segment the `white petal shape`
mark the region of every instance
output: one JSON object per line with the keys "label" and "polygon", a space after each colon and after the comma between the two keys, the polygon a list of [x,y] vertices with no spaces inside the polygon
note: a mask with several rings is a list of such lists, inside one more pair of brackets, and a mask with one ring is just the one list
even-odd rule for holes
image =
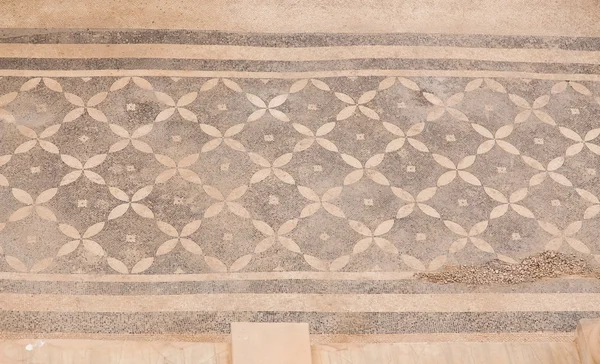
{"label": "white petal shape", "polygon": [[515,122],[516,124],[524,122],[528,120],[531,115],[532,111],[530,110],[525,110],[516,115],[516,116],[514,120],[514,124]]}
{"label": "white petal shape", "polygon": [[284,182],[290,184],[295,184],[295,181],[293,177],[288,173],[280,169],[274,168],[273,170],[273,174],[279,179]]}
{"label": "white petal shape", "polygon": [[322,197],[322,201],[329,201],[336,198],[340,195],[343,190],[343,187],[339,186],[341,187],[334,187],[328,190],[324,193]]}
{"label": "white petal shape", "polygon": [[179,235],[176,229],[171,225],[165,222],[161,221],[157,221],[157,225],[160,230],[164,233],[170,236],[175,238],[179,237]]}
{"label": "white petal shape", "polygon": [[530,107],[529,103],[523,98],[517,95],[513,94],[509,94],[509,99],[518,106],[527,109],[531,108]]}
{"label": "white petal shape", "polygon": [[238,141],[229,138],[225,138],[224,140],[225,144],[234,150],[238,151],[245,152],[246,149],[243,144]]}
{"label": "white petal shape", "polygon": [[219,139],[215,139],[211,140],[204,144],[202,148],[201,147],[201,152],[203,153],[211,151],[215,149],[221,144],[222,140],[221,138],[217,138]]}
{"label": "white petal shape", "polygon": [[297,186],[298,189],[301,195],[311,201],[313,201],[320,202],[320,199],[318,195],[311,189],[307,187],[303,186]]}
{"label": "white petal shape", "polygon": [[193,240],[183,238],[179,240],[184,249],[192,253],[197,255],[201,255],[202,254],[202,250],[200,246],[196,243]]}
{"label": "white petal shape", "polygon": [[192,234],[198,230],[201,224],[201,220],[195,220],[185,225],[182,230],[180,236],[185,237],[186,237]]}
{"label": "white petal shape", "polygon": [[267,106],[264,101],[257,96],[249,93],[247,93],[246,96],[247,99],[254,105],[260,108],[267,108]]}
{"label": "white petal shape", "polygon": [[435,95],[431,93],[425,92],[423,92],[423,96],[431,103],[434,105],[443,107],[445,106],[442,100]]}
{"label": "white petal shape", "polygon": [[135,274],[143,272],[149,268],[153,263],[154,262],[154,258],[153,257],[150,257],[142,259],[138,262],[132,267],[131,272],[133,274]]}
{"label": "white petal shape", "polygon": [[167,181],[178,173],[177,172],[175,169],[170,169],[168,170],[167,170],[158,175],[155,181],[156,184],[168,182]]}
{"label": "white petal shape", "polygon": [[438,107],[434,107],[428,114],[426,118],[427,121],[434,121],[440,118],[446,111],[447,110],[443,107],[436,106]]}
{"label": "white petal shape", "polygon": [[478,133],[483,136],[490,139],[494,138],[494,135],[486,128],[480,125],[475,123],[471,123],[472,128]]}
{"label": "white petal shape", "polygon": [[260,109],[256,111],[255,111],[248,116],[247,121],[248,122],[256,121],[257,120],[264,116],[267,110],[265,109]]}
{"label": "white petal shape", "polygon": [[340,100],[348,104],[354,105],[356,104],[354,100],[349,96],[343,93],[337,92],[335,92],[335,96]]}
{"label": "white petal shape", "polygon": [[361,240],[357,242],[353,248],[352,254],[358,254],[363,252],[369,248],[373,241],[373,237],[369,237],[367,238],[361,239]]}
{"label": "white petal shape", "polygon": [[449,248],[449,253],[453,254],[463,249],[466,245],[469,239],[467,238],[461,238],[463,239],[459,239],[453,242]]}
{"label": "white petal shape", "polygon": [[254,253],[257,254],[261,253],[267,250],[275,243],[276,239],[275,237],[268,237],[259,242],[255,248]]}
{"label": "white petal shape", "polygon": [[300,215],[300,218],[303,218],[311,216],[317,212],[320,208],[321,207],[321,203],[311,203],[303,208]]}
{"label": "white petal shape", "polygon": [[549,233],[553,235],[560,235],[563,233],[553,224],[548,222],[542,221],[538,221],[538,223],[542,229]]}
{"label": "white petal shape", "polygon": [[349,255],[344,255],[332,261],[332,262],[329,267],[329,271],[338,271],[342,269],[349,263],[350,257]]}
{"label": "white petal shape", "polygon": [[281,121],[286,122],[290,121],[289,117],[284,113],[278,110],[274,109],[269,109],[269,113],[275,118]]}
{"label": "white petal shape", "polygon": [[362,178],[364,174],[364,170],[360,169],[349,173],[345,178],[343,184],[345,185],[349,185],[357,182]]}
{"label": "white petal shape", "polygon": [[125,202],[129,202],[129,198],[125,192],[115,187],[109,187],[109,192],[116,198],[121,201]]}
{"label": "white petal shape", "polygon": [[585,190],[576,188],[576,192],[583,198],[588,201],[595,204],[600,204],[600,200],[593,194]]}
{"label": "white petal shape", "polygon": [[379,236],[385,234],[390,231],[393,226],[395,221],[392,219],[393,220],[388,220],[383,222],[379,225],[378,226],[373,233],[374,236]]}
{"label": "white petal shape", "polygon": [[343,109],[337,114],[336,119],[337,120],[339,121],[344,120],[348,118],[354,114],[357,108],[356,104],[351,106],[348,106]]}
{"label": "white petal shape", "polygon": [[[92,107],[96,106],[105,100],[108,94],[108,92],[101,92],[93,96],[88,100],[87,105],[88,107]],[[84,106],[82,105],[77,105],[80,106]]]}
{"label": "white petal shape", "polygon": [[278,239],[281,245],[287,249],[293,252],[297,253],[301,253],[301,251],[299,247],[292,239],[285,237],[279,236]]}
{"label": "white petal shape", "polygon": [[460,92],[462,93],[457,93],[448,98],[445,104],[447,105],[445,106],[454,106],[461,102],[462,101],[464,97],[464,93]]}
{"label": "white petal shape", "polygon": [[66,224],[59,224],[59,230],[65,235],[73,239],[80,239],[81,237],[78,231],[73,226]]}
{"label": "white petal shape", "polygon": [[62,155],[61,156],[61,160],[70,167],[73,168],[78,169],[82,169],[84,168],[81,162],[77,159],[69,155],[64,154]]}
{"label": "white petal shape", "polygon": [[24,153],[30,150],[37,144],[37,140],[30,140],[25,142],[20,145],[15,149],[14,154]]}
{"label": "white petal shape", "polygon": [[409,144],[415,148],[417,150],[421,152],[427,153],[429,150],[425,144],[420,141],[416,139],[410,138],[408,138],[408,140]]}
{"label": "white petal shape", "polygon": [[50,126],[43,130],[39,135],[40,139],[47,138],[55,134],[60,129],[61,125],[60,124],[57,124]]}
{"label": "white petal shape", "polygon": [[593,140],[600,136],[600,128],[595,128],[597,129],[593,129],[587,132],[584,138],[585,141],[588,142]]}
{"label": "white petal shape", "polygon": [[465,169],[471,166],[475,162],[476,158],[476,156],[474,155],[464,157],[458,164],[457,167],[459,169]]}
{"label": "white petal shape", "polygon": [[126,204],[122,204],[117,206],[110,212],[108,217],[107,220],[110,220],[115,219],[125,214],[129,208],[129,204],[127,202]]}
{"label": "white petal shape", "polygon": [[504,215],[508,210],[509,205],[508,204],[504,204],[502,205],[496,206],[490,213],[490,219],[498,218]]}
{"label": "white petal shape", "polygon": [[[86,170],[85,172],[84,170],[84,174],[88,179],[89,180],[94,183],[103,185],[106,183],[105,182],[102,176],[92,171],[90,171]],[[80,173],[82,172],[80,171],[76,171]],[[62,182],[61,180],[61,184],[62,186]]]}
{"label": "white petal shape", "polygon": [[209,256],[205,256],[204,259],[206,263],[213,271],[222,273],[227,272],[227,266],[221,261],[218,258]]}
{"label": "white petal shape", "polygon": [[361,112],[363,114],[369,118],[375,120],[379,120],[380,118],[378,114],[372,109],[368,107],[361,105],[359,105],[358,108]]}
{"label": "white petal shape", "polygon": [[378,88],[379,91],[387,89],[391,87],[395,84],[396,80],[396,78],[394,77],[387,77],[379,83]]}
{"label": "white petal shape", "polygon": [[362,165],[359,160],[347,154],[341,154],[342,159],[348,164],[351,166],[355,168],[362,168]]}
{"label": "white petal shape", "polygon": [[157,256],[168,254],[170,252],[176,247],[179,241],[179,239],[170,239],[161,244],[158,248],[155,254]]}
{"label": "white petal shape", "polygon": [[586,147],[587,146],[589,150],[598,155],[600,155],[600,146],[599,146],[595,144],[590,143],[586,143]]}
{"label": "white petal shape", "polygon": [[481,186],[481,183],[479,179],[474,175],[469,172],[463,171],[458,171],[458,175],[466,182],[473,185],[480,186]]}
{"label": "white petal shape", "polygon": [[470,230],[469,232],[469,236],[475,236],[480,234],[486,230],[488,225],[488,221],[485,220],[475,224]]}
{"label": "white petal shape", "polygon": [[[283,94],[277,96],[272,99],[271,100],[268,105],[268,108],[275,108],[282,105],[287,99],[288,95],[288,94]],[[258,106],[261,107],[263,106]]]}
{"label": "white petal shape", "polygon": [[165,93],[156,91],[155,94],[157,100],[167,105],[167,106],[174,107],[176,106],[175,102],[172,97]]}
{"label": "white petal shape", "polygon": [[62,86],[56,81],[53,79],[44,77],[43,80],[44,83],[46,87],[53,91],[58,92],[63,92]]}
{"label": "white petal shape", "polygon": [[9,186],[9,183],[5,176],[4,177],[1,173],[0,175],[0,186],[7,187]]}
{"label": "white petal shape", "polygon": [[273,163],[273,167],[280,168],[284,166],[290,162],[293,156],[293,154],[291,153],[286,153],[275,159]]}
{"label": "white petal shape", "polygon": [[374,99],[375,95],[376,97],[377,92],[376,90],[372,90],[367,92],[366,92],[362,95],[359,98],[357,102],[359,104],[364,104],[369,102]]}
{"label": "white petal shape", "polygon": [[391,187],[392,192],[398,197],[403,200],[409,202],[415,202],[415,200],[410,193],[405,190],[401,188],[395,187]]}
{"label": "white petal shape", "polygon": [[519,263],[515,260],[507,256],[500,254],[496,253],[497,258],[502,261],[511,264],[517,264]]}
{"label": "white petal shape", "polygon": [[543,95],[539,97],[533,102],[533,107],[534,109],[538,109],[543,107],[547,105],[550,99],[550,96],[548,95]]}
{"label": "white petal shape", "polygon": [[563,232],[564,235],[567,236],[571,236],[575,234],[581,229],[582,225],[582,221],[575,221],[567,226]]}
{"label": "white petal shape", "polygon": [[133,82],[139,87],[146,90],[153,90],[153,88],[151,84],[146,80],[142,78],[138,77],[132,77]]}
{"label": "white petal shape", "polygon": [[85,239],[87,240],[83,240],[83,245],[86,250],[91,253],[98,256],[102,256],[104,255],[104,251],[102,247],[96,242],[89,240]]}
{"label": "white petal shape", "polygon": [[465,92],[469,92],[473,91],[477,89],[482,85],[483,81],[482,77],[478,79],[475,79],[469,82],[465,87]]}
{"label": "white petal shape", "polygon": [[448,220],[445,220],[444,223],[450,230],[456,234],[463,236],[467,236],[469,235],[466,230],[456,223]]}
{"label": "white petal shape", "polygon": [[56,255],[58,257],[69,254],[70,253],[74,251],[79,245],[81,241],[79,240],[73,240],[63,245],[58,251]]}
{"label": "white petal shape", "polygon": [[457,168],[456,167],[452,161],[446,157],[442,155],[436,154],[435,153],[431,155],[437,163],[446,168],[453,169]]}
{"label": "white petal shape", "polygon": [[545,112],[538,110],[534,110],[533,113],[543,122],[550,125],[556,125],[556,123],[552,117],[548,114]]}
{"label": "white petal shape", "polygon": [[427,269],[427,270],[432,271],[438,270],[440,268],[446,263],[447,257],[446,255],[440,255],[432,260],[429,265]]}
{"label": "white petal shape", "polygon": [[555,181],[560,184],[571,188],[572,184],[564,175],[553,172],[549,172],[548,175]]}
{"label": "white petal shape", "polygon": [[270,236],[276,235],[273,229],[266,223],[262,221],[258,220],[253,220],[252,222],[255,228],[265,235]]}
{"label": "white petal shape", "polygon": [[565,239],[570,246],[574,249],[580,252],[585,254],[589,254],[590,253],[590,249],[581,241],[573,238],[568,237]]}
{"label": "white petal shape", "polygon": [[113,83],[110,88],[110,92],[113,92],[123,88],[130,82],[131,77],[123,77]]}
{"label": "white petal shape", "polygon": [[96,235],[104,228],[105,224],[104,222],[100,222],[93,225],[88,228],[83,235],[83,238],[86,239],[90,238]]}
{"label": "white petal shape", "polygon": [[245,124],[241,123],[239,124],[237,124],[227,129],[224,134],[225,137],[231,137],[237,134],[243,130],[245,126]]}
{"label": "white petal shape", "polygon": [[34,88],[40,83],[41,79],[42,78],[36,77],[38,78],[33,78],[27,81],[23,84],[19,90],[21,92],[28,91]]}
{"label": "white petal shape", "polygon": [[181,107],[186,106],[190,104],[196,99],[198,95],[197,92],[191,92],[189,93],[184,95],[178,100],[176,105],[177,107]]}
{"label": "white petal shape", "polygon": [[240,204],[235,202],[228,202],[226,203],[230,211],[236,215],[245,218],[251,218],[251,214]]}
{"label": "white petal shape", "polygon": [[[107,156],[107,154],[99,154],[88,159],[84,165],[83,168],[85,169],[95,168],[96,167],[103,163]],[[78,169],[82,168],[82,167],[73,167]],[[77,160],[79,166],[80,165],[82,164],[78,161]],[[61,158],[65,156],[63,155],[62,154]]]}
{"label": "white petal shape", "polygon": [[26,265],[21,261],[17,258],[12,256],[5,256],[5,259],[9,266],[17,271],[22,272],[27,272],[28,270]]}
{"label": "white petal shape", "polygon": [[[310,129],[303,125],[298,123],[293,123],[292,125],[295,130],[300,133],[306,136],[313,137],[314,135],[314,134]],[[334,125],[336,124],[334,123],[333,123]]]}
{"label": "white petal shape", "polygon": [[39,140],[40,147],[46,151],[53,154],[59,154],[59,150],[57,146],[54,144],[50,142],[43,140]]}
{"label": "white petal shape", "polygon": [[88,108],[86,109],[90,117],[92,117],[94,120],[102,122],[108,122],[108,120],[106,116],[103,112],[98,109],[94,108]]}
{"label": "white petal shape", "polygon": [[398,211],[396,217],[397,219],[403,218],[411,214],[414,210],[414,208],[415,204],[413,203],[402,206]]}
{"label": "white petal shape", "polygon": [[313,256],[307,255],[306,254],[303,256],[305,260],[311,267],[320,271],[327,271],[328,266],[327,262],[324,261],[317,258]]}
{"label": "white petal shape", "polygon": [[27,217],[31,214],[33,210],[33,206],[27,206],[20,208],[11,214],[9,218],[9,222],[12,222],[17,221],[23,219]]}
{"label": "white petal shape", "polygon": [[457,109],[448,107],[446,110],[449,114],[458,120],[468,122],[469,120],[467,116],[464,113]]}
{"label": "white petal shape", "polygon": [[138,128],[131,134],[131,138],[135,139],[147,135],[153,129],[154,125],[155,124],[147,124]]}
{"label": "white petal shape", "polygon": [[328,123],[327,123],[318,128],[315,134],[317,136],[323,136],[327,134],[333,130],[335,128],[336,124],[335,122],[330,122]]}
{"label": "white petal shape", "polygon": [[545,169],[543,165],[541,163],[534,159],[523,155],[522,158],[525,163],[531,167],[539,171],[545,171]]}
{"label": "white petal shape", "polygon": [[183,108],[178,108],[177,110],[181,117],[186,120],[194,122],[198,122],[198,119],[195,113],[187,109]]}
{"label": "white petal shape", "polygon": [[437,182],[437,186],[439,187],[444,186],[450,183],[455,179],[457,175],[457,171],[454,170],[443,173],[438,179]]}
{"label": "white petal shape", "polygon": [[375,237],[373,240],[378,247],[385,252],[395,255],[399,254],[398,253],[398,249],[388,240],[383,238]]}
{"label": "white petal shape", "polygon": [[125,148],[129,145],[130,140],[128,139],[124,139],[116,142],[110,147],[108,152],[111,153],[113,153],[121,150]]}
{"label": "white petal shape", "polygon": [[492,79],[486,78],[485,81],[486,85],[492,90],[496,92],[503,93],[507,93],[506,89],[498,82]]}
{"label": "white petal shape", "polygon": [[488,187],[484,187],[484,191],[494,200],[503,203],[507,203],[509,202],[505,196],[499,191],[495,189]]}
{"label": "white petal shape", "polygon": [[304,79],[302,80],[296,81],[290,88],[289,93],[296,93],[300,91],[305,88],[308,83],[308,79]]}
{"label": "white petal shape", "polygon": [[247,254],[237,259],[231,266],[229,270],[231,272],[236,272],[241,270],[247,266],[250,262],[252,258],[252,254]]}
{"label": "white petal shape", "polygon": [[432,207],[426,204],[420,203],[417,204],[417,205],[421,211],[427,215],[435,218],[439,218],[441,217],[439,213]]}
{"label": "white petal shape", "polygon": [[390,184],[387,178],[381,173],[375,170],[369,169],[366,170],[366,175],[372,180],[377,183],[382,185],[389,186]]}
{"label": "white petal shape", "polygon": [[134,148],[144,153],[153,153],[153,151],[149,144],[146,143],[138,140],[133,139],[135,140],[131,140],[131,143]]}
{"label": "white petal shape", "polygon": [[192,154],[185,157],[178,162],[177,165],[180,168],[184,168],[188,167],[192,165],[198,160],[199,156],[198,152],[194,154]]}
{"label": "white petal shape", "polygon": [[[382,122],[383,126],[390,132],[395,135],[404,137],[405,135],[403,131],[397,126],[393,124],[386,122]],[[420,123],[423,124],[425,123]],[[420,124],[415,124],[418,125]]]}
{"label": "white petal shape", "polygon": [[513,124],[509,124],[501,127],[497,130],[495,134],[495,138],[500,139],[508,137],[513,131],[514,130],[514,126]]}
{"label": "white petal shape", "polygon": [[153,189],[153,188],[152,184],[148,186],[144,187],[135,192],[131,199],[132,202],[136,202],[141,200],[145,198],[151,193]]}
{"label": "white petal shape", "polygon": [[418,85],[413,81],[409,79],[402,77],[398,77],[399,82],[405,87],[412,90],[416,91],[420,91],[420,89]]}
{"label": "white petal shape", "polygon": [[124,138],[129,138],[130,136],[128,131],[122,127],[116,124],[109,124],[109,128],[118,136]]}
{"label": "white petal shape", "polygon": [[226,199],[228,201],[233,201],[238,199],[244,195],[247,191],[248,190],[248,186],[247,185],[243,185],[241,186],[236,188],[231,191],[228,195]]}
{"label": "white petal shape", "polygon": [[507,152],[514,155],[519,155],[520,153],[518,149],[516,147],[509,143],[503,140],[497,140],[496,142],[498,145],[500,147]]}
{"label": "white petal shape", "polygon": [[[382,162],[385,157],[385,154],[381,153],[373,156],[367,160],[365,164],[365,168],[373,168],[377,166]],[[361,167],[356,167],[355,165],[351,165],[356,168],[360,168]],[[359,163],[357,159],[358,164],[360,165],[360,161]]]}
{"label": "white petal shape", "polygon": [[332,215],[338,217],[345,218],[345,214],[344,213],[341,209],[334,205],[326,202],[323,202],[322,205],[325,210]]}
{"label": "white petal shape", "polygon": [[366,236],[372,236],[371,230],[365,225],[362,222],[353,220],[349,220],[349,224],[351,228],[360,234]]}
{"label": "white petal shape", "polygon": [[226,203],[222,202],[218,202],[211,205],[205,210],[204,214],[204,218],[208,218],[213,217],[219,214],[223,209]]}
{"label": "white petal shape", "polygon": [[576,82],[570,81],[569,83],[573,89],[579,93],[580,93],[587,96],[591,96],[591,94],[590,90],[585,87],[585,86],[581,84]]}
{"label": "white petal shape", "polygon": [[471,241],[475,247],[476,247],[480,250],[490,253],[494,253],[494,249],[484,240],[479,238],[471,237]]}
{"label": "white petal shape", "polygon": [[414,270],[421,271],[426,270],[426,268],[424,264],[418,259],[412,256],[406,254],[402,254],[401,257],[402,261],[409,267]]}
{"label": "white petal shape", "polygon": [[227,79],[223,78],[225,79],[222,79],[223,84],[230,89],[236,92],[242,92],[242,90],[240,86],[235,82],[231,80]]}
{"label": "white petal shape", "polygon": [[565,127],[559,127],[560,132],[566,137],[570,139],[578,142],[582,142],[583,140],[576,132],[572,130]]}
{"label": "white petal shape", "polygon": [[263,157],[258,154],[254,153],[250,152],[252,153],[248,153],[248,155],[250,159],[253,163],[257,164],[262,167],[267,168],[271,167],[271,164]]}
{"label": "white petal shape", "polygon": [[322,81],[321,81],[317,79],[311,79],[311,83],[317,88],[324,91],[330,91],[330,87]]}
{"label": "white petal shape", "polygon": [[509,198],[509,202],[512,203],[516,203],[522,200],[527,196],[528,192],[528,188],[522,188],[512,193]]}
{"label": "white petal shape", "polygon": [[118,272],[123,274],[127,274],[129,273],[128,269],[125,265],[125,264],[118,260],[114,258],[108,256],[107,261],[108,265],[113,269]]}
{"label": "white petal shape", "polygon": [[270,176],[271,172],[271,169],[267,168],[266,169],[262,169],[258,171],[251,177],[250,182],[252,184],[257,183],[265,179]]}
{"label": "white petal shape", "polygon": [[[58,190],[58,188],[52,188],[47,190],[46,190],[39,194],[35,201],[36,204],[42,204],[47,202],[53,198],[56,194]],[[24,198],[28,201],[30,199]],[[14,196],[14,191],[13,194]]]}
{"label": "white petal shape", "polygon": [[169,108],[168,108],[160,112],[156,117],[154,121],[155,122],[161,122],[166,120],[170,118],[174,113],[176,109],[173,107]]}
{"label": "white petal shape", "polygon": [[568,86],[568,83],[564,81],[562,81],[557,83],[552,87],[551,92],[553,94],[560,93],[564,91]]}
{"label": "white petal shape", "polygon": [[563,240],[562,238],[558,237],[559,238],[554,238],[552,239],[546,244],[545,249],[548,250],[558,250],[562,244]]}
{"label": "white petal shape", "polygon": [[154,218],[154,214],[153,213],[149,208],[144,205],[136,203],[132,203],[131,206],[134,211],[140,216],[146,218]]}

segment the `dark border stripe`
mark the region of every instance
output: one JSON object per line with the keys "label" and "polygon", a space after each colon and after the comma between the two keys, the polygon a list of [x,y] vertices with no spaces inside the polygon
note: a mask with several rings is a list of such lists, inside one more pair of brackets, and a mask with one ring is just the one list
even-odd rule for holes
{"label": "dark border stripe", "polygon": [[367,45],[430,46],[448,46],[482,48],[562,49],[569,50],[600,50],[600,38],[594,37],[503,36],[491,35],[465,35],[408,33],[384,34],[307,33],[299,34],[245,33],[193,30],[165,30],[139,29],[125,30],[91,29],[3,29],[0,32],[0,43],[59,44],[178,44],[223,45],[296,48],[313,47]]}
{"label": "dark border stripe", "polygon": [[359,59],[347,60],[290,62],[286,61],[209,60],[181,59],[116,58],[104,59],[58,59],[36,58],[0,58],[0,69],[49,70],[110,70],[114,69],[127,70],[180,70],[213,71],[264,72],[296,72],[319,71],[352,70],[394,70],[398,69],[411,70],[476,70],[548,73],[595,74],[600,73],[600,65],[561,63],[533,63],[440,59]]}
{"label": "dark border stripe", "polygon": [[2,311],[0,315],[1,331],[15,333],[29,333],[33,334],[56,333],[74,334],[78,333],[105,334],[230,334],[230,322],[309,322],[311,334],[345,334],[349,335],[374,334],[443,333],[551,332],[571,332],[575,330],[579,320],[585,318],[595,318],[600,316],[600,312],[505,312],[471,313],[465,312],[451,313],[360,313],[270,312],[226,312],[218,313],[196,312],[142,313],[69,313],[47,312],[22,312]]}
{"label": "dark border stripe", "polygon": [[246,281],[215,281],[181,282],[75,282],[68,281],[54,282],[0,280],[0,292],[5,293],[30,294],[85,295],[175,295],[200,294],[226,294],[245,293],[268,294],[286,293],[303,294],[448,294],[475,293],[600,293],[600,281],[585,279],[571,279],[567,280],[551,280],[515,285],[499,285],[474,287],[458,284],[435,284],[417,280],[381,281],[335,281],[301,280],[272,281],[268,280]]}

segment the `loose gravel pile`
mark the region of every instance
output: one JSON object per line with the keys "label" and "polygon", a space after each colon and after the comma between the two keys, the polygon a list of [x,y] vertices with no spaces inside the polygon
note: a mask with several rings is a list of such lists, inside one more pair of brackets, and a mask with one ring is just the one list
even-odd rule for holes
{"label": "loose gravel pile", "polygon": [[436,283],[462,283],[472,285],[503,284],[514,284],[535,281],[544,278],[552,278],[571,275],[600,277],[585,261],[574,256],[551,251],[546,252],[526,258],[518,264],[509,264],[496,259],[479,266],[472,266],[464,265],[449,267],[445,271],[428,273],[418,273],[415,277]]}

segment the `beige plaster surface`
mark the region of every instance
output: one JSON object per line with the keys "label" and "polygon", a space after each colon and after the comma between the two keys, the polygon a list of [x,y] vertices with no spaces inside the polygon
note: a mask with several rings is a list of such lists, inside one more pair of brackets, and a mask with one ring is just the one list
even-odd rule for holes
{"label": "beige plaster surface", "polygon": [[252,32],[322,32],[385,33],[397,32],[424,33],[530,35],[600,36],[600,3],[596,0],[507,0],[503,1],[487,0],[475,2],[470,1],[410,0],[405,1],[389,0],[309,0],[305,1],[285,0],[275,2],[266,0],[240,1],[208,0],[204,1],[188,0],[133,0],[125,2],[116,0],[99,1],[93,0],[69,0],[58,2],[50,2],[43,0],[4,0],[0,6],[1,13],[0,28],[102,28],[195,29]]}
{"label": "beige plaster surface", "polygon": [[232,356],[233,364],[310,364],[311,359],[309,333],[309,329],[308,324],[302,323],[232,323]]}

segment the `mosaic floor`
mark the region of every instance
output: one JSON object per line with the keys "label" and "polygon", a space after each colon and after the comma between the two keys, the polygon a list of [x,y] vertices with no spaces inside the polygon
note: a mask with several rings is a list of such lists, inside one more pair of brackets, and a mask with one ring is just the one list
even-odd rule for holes
{"label": "mosaic floor", "polygon": [[228,333],[230,321],[283,321],[310,322],[312,333],[326,335],[571,332],[579,319],[600,314],[600,282],[594,278],[574,277],[507,286],[474,287],[426,283],[412,274],[463,264],[480,264],[496,259],[511,264],[548,249],[575,255],[597,268],[600,262],[600,38],[542,36],[310,33],[209,32],[200,30],[44,30],[4,29],[0,41],[0,159],[0,328],[6,335],[203,335],[215,338]]}

